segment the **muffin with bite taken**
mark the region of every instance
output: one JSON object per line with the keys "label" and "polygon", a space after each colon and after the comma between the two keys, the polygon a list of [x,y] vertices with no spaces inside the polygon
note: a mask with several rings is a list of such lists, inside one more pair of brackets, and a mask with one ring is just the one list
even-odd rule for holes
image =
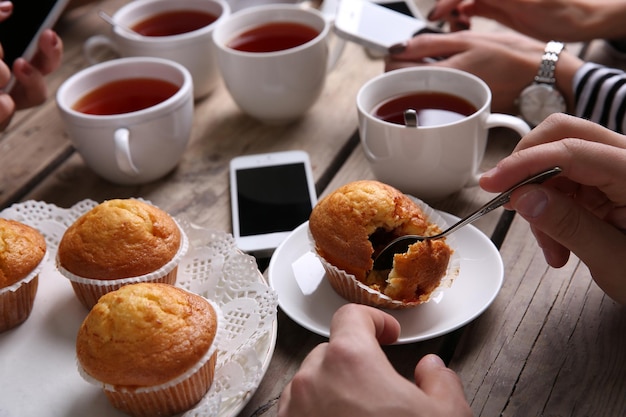
{"label": "muffin with bite taken", "polygon": [[47,247],[45,239],[39,231],[18,221],[0,218],[0,332],[8,330],[17,326],[27,320],[31,313],[33,308],[38,286],[39,272],[47,252]]}
{"label": "muffin with bite taken", "polygon": [[189,409],[199,402],[212,386],[217,356],[216,337],[219,326],[219,307],[205,298],[169,284],[153,283],[140,283],[126,285],[101,297],[84,320],[77,335],[76,350],[80,373],[86,380],[103,388],[105,395],[115,408],[136,417],[171,416]]}
{"label": "muffin with bite taken", "polygon": [[343,297],[349,301],[385,308],[406,308],[426,302],[445,277],[453,250],[448,245],[445,239],[418,242],[410,246],[407,252],[395,255],[392,269],[387,271],[372,271],[373,259],[389,243],[396,238],[408,234],[433,235],[442,231],[438,225],[429,221],[424,211],[415,201],[391,186],[372,180],[350,182],[339,188],[319,201],[310,215],[309,228],[318,255],[321,259],[331,286]]}
{"label": "muffin with bite taken", "polygon": [[126,284],[141,282],[158,282],[174,284],[176,280],[178,263],[186,252],[188,243],[184,233],[172,216],[154,205],[135,199],[116,199],[103,202],[79,217],[65,232],[59,244],[57,255],[57,265],[60,272],[69,279],[78,298],[87,308],[91,308],[101,296]]}

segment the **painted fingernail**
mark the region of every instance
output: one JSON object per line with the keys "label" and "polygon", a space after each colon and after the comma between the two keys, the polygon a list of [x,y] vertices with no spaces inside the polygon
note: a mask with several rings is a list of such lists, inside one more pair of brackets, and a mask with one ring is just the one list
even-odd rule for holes
{"label": "painted fingernail", "polygon": [[548,203],[548,197],[544,190],[539,188],[535,188],[522,195],[517,199],[514,209],[523,217],[533,219],[541,215],[544,211]]}
{"label": "painted fingernail", "polygon": [[399,54],[407,50],[407,43],[405,42],[406,43],[401,43],[395,44],[388,48],[388,53],[392,55],[397,54]]}

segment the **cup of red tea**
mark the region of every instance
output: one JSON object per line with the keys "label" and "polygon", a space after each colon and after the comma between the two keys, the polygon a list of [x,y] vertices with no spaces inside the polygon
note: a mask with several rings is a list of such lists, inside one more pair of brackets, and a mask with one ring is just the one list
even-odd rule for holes
{"label": "cup of red tea", "polygon": [[217,24],[230,14],[230,6],[223,0],[138,0],[127,3],[112,15],[112,20],[119,25],[113,27],[110,36],[96,35],[88,39],[83,47],[87,60],[92,64],[100,62],[110,56],[112,51],[115,57],[149,56],[170,59],[179,63],[186,67],[192,75],[194,83],[194,95],[196,99],[204,97],[213,91],[219,79],[219,72],[215,60],[215,50],[212,40],[212,33]]}
{"label": "cup of red tea", "polygon": [[331,25],[319,11],[288,4],[271,4],[244,9],[232,14],[218,25],[212,35],[217,49],[217,62],[228,91],[238,106],[247,114],[261,121],[272,124],[289,122],[302,116],[316,101],[323,89],[327,73],[333,67],[341,53],[341,43],[337,43],[331,53],[328,41]]}
{"label": "cup of red tea", "polygon": [[174,169],[183,153],[190,138],[193,119],[193,84],[191,75],[185,67],[170,60],[148,57],[135,57],[112,60],[83,69],[68,79],[60,86],[56,96],[57,104],[71,141],[88,166],[99,175],[112,182],[120,184],[142,184],[158,179]]}
{"label": "cup of red tea", "polygon": [[393,186],[404,192],[425,200],[436,200],[454,193],[469,185],[476,185],[481,174],[479,169],[485,152],[489,128],[504,127],[513,130],[523,137],[531,129],[522,119],[509,115],[491,113],[491,91],[485,82],[470,73],[453,69],[437,67],[414,67],[387,72],[372,79],[362,86],[357,95],[360,140],[367,159],[376,178]]}

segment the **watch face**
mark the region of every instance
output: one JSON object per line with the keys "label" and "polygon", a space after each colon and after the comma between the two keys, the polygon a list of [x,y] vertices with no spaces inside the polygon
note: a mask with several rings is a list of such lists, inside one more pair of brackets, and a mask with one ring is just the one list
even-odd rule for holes
{"label": "watch face", "polygon": [[519,102],[519,107],[520,113],[525,120],[534,126],[540,123],[551,114],[566,111],[565,101],[560,93],[550,85],[544,84],[533,84],[522,91]]}

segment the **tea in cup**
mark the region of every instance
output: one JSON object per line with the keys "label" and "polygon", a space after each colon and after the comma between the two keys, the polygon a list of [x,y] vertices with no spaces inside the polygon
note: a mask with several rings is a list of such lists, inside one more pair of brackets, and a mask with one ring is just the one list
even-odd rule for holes
{"label": "tea in cup", "polygon": [[58,107],[72,142],[89,167],[105,179],[118,184],[140,184],[156,180],[174,169],[183,153],[190,138],[193,119],[193,84],[191,74],[184,66],[169,60],[146,57],[136,57],[112,60],[86,68],[69,78],[60,86],[56,97]]}
{"label": "tea in cup", "polygon": [[513,130],[522,136],[531,130],[522,119],[510,115],[490,113],[492,93],[486,83],[476,76],[460,70],[437,67],[413,67],[388,72],[375,77],[362,86],[357,95],[360,140],[367,159],[376,178],[420,199],[427,200],[440,199],[460,190],[465,186],[477,184],[481,174],[479,170],[486,148],[489,128],[505,127]]}
{"label": "tea in cup", "polygon": [[328,37],[331,25],[319,11],[286,4],[274,4],[247,8],[234,13],[218,25],[212,35],[217,48],[217,61],[228,91],[236,103],[244,112],[261,121],[272,124],[289,122],[301,116],[316,102],[322,91],[327,73],[335,64],[341,52],[341,44],[336,44],[332,57],[329,53]]}
{"label": "tea in cup", "polygon": [[214,58],[215,53],[212,38],[212,33],[217,24],[230,14],[230,6],[223,0],[136,0],[125,5],[111,17],[116,24],[113,28],[111,36],[97,35],[88,39],[84,46],[85,55],[91,64],[99,62],[99,52],[103,49],[110,50],[121,57],[150,56],[174,60],[187,68],[192,75],[194,84],[194,99],[202,98],[213,91],[219,80],[219,72]]}

